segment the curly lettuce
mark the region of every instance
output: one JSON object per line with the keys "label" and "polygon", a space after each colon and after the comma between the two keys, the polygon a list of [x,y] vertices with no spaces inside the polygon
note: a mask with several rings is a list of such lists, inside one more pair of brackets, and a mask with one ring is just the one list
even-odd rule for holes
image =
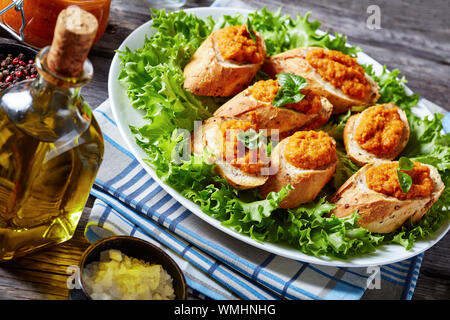
{"label": "curly lettuce", "polygon": [[[324,255],[342,258],[375,251],[382,243],[398,243],[410,249],[414,242],[430,235],[448,218],[449,194],[448,187],[439,200],[419,223],[405,227],[386,235],[373,234],[358,225],[358,213],[342,219],[329,214],[335,206],[327,201],[328,197],[360,168],[347,157],[342,140],[342,131],[352,112],[342,115],[333,115],[329,122],[321,128],[336,139],[339,162],[335,175],[315,201],[288,210],[279,208],[279,204],[288,193],[290,186],[286,186],[279,192],[270,194],[262,200],[256,191],[238,191],[214,173],[214,165],[207,164],[202,157],[190,156],[179,163],[173,160],[173,154],[180,151],[176,147],[190,143],[183,131],[192,132],[194,120],[207,119],[227,99],[197,96],[183,89],[183,70],[193,53],[213,30],[229,25],[247,24],[262,34],[267,47],[267,54],[271,55],[302,46],[315,46],[337,50],[355,57],[360,48],[348,45],[346,37],[340,34],[331,35],[319,31],[320,22],[309,20],[310,13],[292,18],[288,15],[281,15],[281,9],[272,13],[265,8],[248,14],[248,18],[238,14],[231,16],[226,15],[217,21],[210,18],[202,19],[184,12],[167,12],[163,10],[152,10],[154,34],[145,40],[142,48],[135,50],[126,49],[120,52],[122,67],[119,79],[127,88],[127,93],[132,106],[142,111],[148,123],[141,127],[130,127],[136,138],[136,142],[148,155],[148,162],[162,180],[199,206],[204,213],[220,221],[223,225],[259,241],[282,243],[297,248],[307,254],[319,256]],[[376,75],[370,66],[365,66],[366,71],[381,86],[379,103],[392,102],[406,110],[411,128],[411,140],[402,155],[437,167],[446,185],[450,182],[449,174],[450,162],[450,135],[442,134],[441,115],[436,115],[430,119],[421,119],[413,114],[412,109],[418,102],[419,96],[407,94],[404,84],[407,80],[398,78],[400,71],[388,72],[385,67],[380,75]],[[259,73],[256,78],[264,78],[265,74]]]}

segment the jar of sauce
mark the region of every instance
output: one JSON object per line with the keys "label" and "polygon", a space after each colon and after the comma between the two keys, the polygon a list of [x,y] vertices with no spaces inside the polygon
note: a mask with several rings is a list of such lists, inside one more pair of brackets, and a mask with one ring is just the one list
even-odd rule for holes
{"label": "jar of sauce", "polygon": [[[97,19],[99,23],[99,27],[95,41],[98,41],[106,30],[109,15],[111,0],[24,0],[23,7],[25,18],[24,39],[27,44],[38,48],[42,48],[51,44],[58,15],[64,9],[72,5],[76,5],[85,10],[93,14]],[[0,18],[2,23],[12,29],[18,34],[22,24],[21,13],[13,8],[4,13]],[[0,0],[0,10],[11,4],[11,0]]]}

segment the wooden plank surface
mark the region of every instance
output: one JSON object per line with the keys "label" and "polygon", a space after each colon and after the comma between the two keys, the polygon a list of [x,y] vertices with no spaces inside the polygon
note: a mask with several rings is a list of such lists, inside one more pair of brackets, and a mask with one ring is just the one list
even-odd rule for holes
{"label": "wooden plank surface", "polygon": [[[293,14],[312,11],[311,18],[323,22],[322,29],[346,34],[350,43],[358,45],[368,54],[391,69],[399,68],[409,80],[409,87],[429,100],[450,111],[450,25],[448,21],[449,5],[446,0],[418,1],[390,0],[336,0],[332,1],[316,0],[286,1],[248,0],[246,2],[256,8],[266,7],[272,10],[282,6],[283,12]],[[0,264],[0,299],[68,299],[68,289],[66,283],[68,275],[67,268],[78,263],[80,256],[89,244],[82,236],[93,202],[91,197],[87,204],[75,236],[68,242],[7,263]],[[114,51],[133,30],[149,19],[149,12],[145,1],[137,0],[112,0],[112,5],[108,28],[104,36],[94,47],[90,54],[90,58],[95,68],[95,79],[84,88],[83,94],[90,105],[94,108],[107,98],[107,79],[109,67]],[[413,299],[450,299],[450,235],[446,235],[437,245],[426,252]],[[372,30],[366,29],[367,9],[368,5],[379,5],[381,12],[381,30]],[[209,6],[213,1],[198,0],[188,1],[185,7]],[[15,42],[4,32],[0,31],[0,42]]]}

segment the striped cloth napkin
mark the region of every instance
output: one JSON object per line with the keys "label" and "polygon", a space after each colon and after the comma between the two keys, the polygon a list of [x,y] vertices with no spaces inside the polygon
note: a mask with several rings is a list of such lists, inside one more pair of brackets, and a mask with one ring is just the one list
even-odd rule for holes
{"label": "striped cloth napkin", "polygon": [[[102,130],[105,141],[105,152],[104,159],[91,192],[96,198],[85,233],[87,239],[92,242],[113,234],[135,236],[156,244],[168,253],[179,265],[185,274],[190,293],[202,298],[226,300],[239,299],[263,300],[290,299],[393,299],[411,299],[418,276],[423,254],[407,260],[393,264],[380,266],[378,272],[372,268],[346,268],[315,265],[285,258],[256,248],[240,241],[214,228],[190,212],[167,193],[147,174],[145,170],[127,149],[114,121],[108,100],[93,112]],[[371,279],[376,272],[377,279]]]}

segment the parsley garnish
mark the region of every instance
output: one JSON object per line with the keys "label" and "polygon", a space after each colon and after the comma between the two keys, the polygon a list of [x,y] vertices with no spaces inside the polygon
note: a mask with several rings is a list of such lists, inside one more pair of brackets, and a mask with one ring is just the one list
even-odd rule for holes
{"label": "parsley garnish", "polygon": [[401,171],[409,171],[413,169],[413,163],[409,158],[401,156],[399,160],[399,167],[397,170],[397,174],[400,186],[402,190],[405,194],[409,191],[412,185],[412,180],[411,176],[406,173]]}
{"label": "parsley garnish", "polygon": [[247,19],[246,25],[247,31],[254,42],[257,43],[257,40],[255,32],[251,23],[250,24],[250,20],[247,17]]}
{"label": "parsley garnish", "polygon": [[276,97],[274,98],[273,105],[275,107],[280,107],[287,104],[300,102],[304,97],[304,95],[300,93],[300,90],[304,88],[308,85],[307,81],[303,77],[292,74],[286,73],[281,73],[277,75],[279,85],[280,83],[280,88],[277,93]]}

